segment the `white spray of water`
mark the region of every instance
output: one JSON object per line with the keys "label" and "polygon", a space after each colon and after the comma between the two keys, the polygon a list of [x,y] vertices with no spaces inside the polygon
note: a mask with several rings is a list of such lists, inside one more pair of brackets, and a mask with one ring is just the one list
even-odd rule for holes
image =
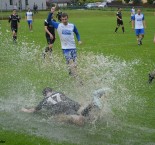
{"label": "white spray of water", "polygon": [[[106,96],[102,98],[102,106],[101,110],[100,115],[103,124],[106,124],[101,130],[114,127],[117,128],[116,126],[119,122],[119,118],[114,118],[115,114],[113,110],[120,110],[124,112],[127,112],[128,103],[135,102],[138,104],[143,104],[144,100],[140,99],[134,95],[134,93],[129,90],[126,85],[127,79],[131,73],[134,75],[134,71],[133,67],[141,62],[138,60],[134,60],[130,62],[124,61],[118,58],[111,56],[110,57],[99,54],[80,52],[78,56],[78,72],[79,78],[83,81],[83,85],[81,86],[78,79],[77,80],[69,77],[68,75],[66,76],[59,72],[67,73],[67,69],[66,65],[64,61],[59,54],[54,53],[51,60],[43,61],[41,57],[40,46],[36,46],[35,42],[31,43],[23,42],[19,42],[19,44],[11,47],[19,53],[14,56],[18,59],[13,59],[12,63],[17,66],[17,73],[21,72],[24,67],[24,64],[29,64],[33,63],[37,71],[43,73],[52,71],[53,75],[60,74],[57,79],[63,79],[63,81],[58,80],[54,87],[60,89],[57,91],[62,91],[73,99],[83,104],[87,103],[92,99],[92,95],[94,91],[102,88],[106,89],[110,89],[110,91],[107,91]],[[34,115],[30,114],[25,114],[20,112],[20,108],[25,106],[30,107],[37,105],[37,104],[41,98],[36,97],[40,93],[36,92],[36,87],[26,75],[22,81],[11,84],[8,96],[6,99],[1,96],[0,103],[0,110],[3,116],[0,120],[0,124],[2,125],[4,129],[11,129],[19,131],[23,130],[25,132],[32,134],[49,138],[54,138],[59,140],[63,140],[71,142],[82,143],[94,144],[94,142],[86,138],[88,134],[93,134],[97,131],[92,129],[89,125],[84,128],[80,128],[75,126],[71,126],[66,124],[58,123],[54,122],[51,118],[46,119],[41,116]],[[104,136],[108,136],[109,140],[111,137],[110,133],[106,132],[101,132]],[[4,40],[7,44],[2,46],[8,48],[8,39]],[[99,142],[95,144],[101,144]],[[100,128],[98,130],[100,133]]]}

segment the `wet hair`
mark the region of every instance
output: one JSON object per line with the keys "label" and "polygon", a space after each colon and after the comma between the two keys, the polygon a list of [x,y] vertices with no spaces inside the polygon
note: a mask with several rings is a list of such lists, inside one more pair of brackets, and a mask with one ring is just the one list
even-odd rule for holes
{"label": "wet hair", "polygon": [[43,96],[46,96],[48,92],[52,92],[52,88],[48,87],[47,87],[45,88],[44,88],[42,92]]}
{"label": "wet hair", "polygon": [[66,13],[62,13],[61,17],[64,17],[62,18],[67,17],[68,19],[68,14]]}

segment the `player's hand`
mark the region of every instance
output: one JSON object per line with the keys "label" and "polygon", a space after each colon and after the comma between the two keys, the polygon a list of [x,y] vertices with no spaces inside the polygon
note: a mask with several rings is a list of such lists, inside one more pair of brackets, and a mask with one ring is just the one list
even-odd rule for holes
{"label": "player's hand", "polygon": [[82,45],[82,41],[78,41],[79,46],[81,43]]}
{"label": "player's hand", "polygon": [[51,13],[54,13],[55,12],[55,8],[57,7],[52,7],[51,9]]}
{"label": "player's hand", "polygon": [[50,36],[51,41],[52,40],[54,39],[54,38],[52,34]]}

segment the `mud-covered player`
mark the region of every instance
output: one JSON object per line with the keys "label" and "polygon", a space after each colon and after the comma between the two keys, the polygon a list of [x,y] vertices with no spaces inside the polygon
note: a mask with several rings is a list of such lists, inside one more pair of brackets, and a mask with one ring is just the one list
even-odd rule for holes
{"label": "mud-covered player", "polygon": [[61,115],[64,118],[60,121],[68,121],[77,125],[84,125],[85,119],[90,117],[90,113],[95,110],[99,113],[102,107],[101,98],[103,96],[105,96],[107,90],[105,89],[101,89],[94,91],[92,97],[94,98],[86,105],[82,105],[79,103],[71,99],[64,94],[60,92],[56,92],[51,89],[51,88],[48,87],[44,89],[43,90],[42,92],[44,97],[43,99],[36,107],[28,109],[24,108],[23,107],[21,111],[29,113],[42,113],[45,111],[44,115],[45,114],[48,116],[53,116],[57,117]]}

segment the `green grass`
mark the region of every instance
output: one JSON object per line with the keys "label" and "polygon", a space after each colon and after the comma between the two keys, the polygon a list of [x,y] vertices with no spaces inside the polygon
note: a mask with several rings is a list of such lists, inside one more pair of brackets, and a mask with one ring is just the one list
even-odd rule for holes
{"label": "green grass", "polygon": [[[82,134],[84,138],[78,138],[86,142],[82,144],[94,144],[105,145],[112,144],[127,145],[125,144],[134,145],[140,145],[155,144],[155,114],[154,116],[155,108],[155,102],[154,98],[155,90],[155,81],[151,85],[147,85],[148,73],[154,69],[155,59],[155,47],[153,43],[153,39],[155,27],[154,17],[153,12],[149,12],[145,11],[145,18],[147,26],[145,37],[143,41],[143,45],[138,48],[135,35],[131,28],[131,24],[129,24],[130,16],[128,12],[123,12],[123,17],[125,29],[125,34],[122,34],[121,28],[116,35],[114,31],[116,24],[115,11],[106,11],[90,10],[92,11],[84,10],[69,10],[69,20],[75,24],[79,30],[83,44],[79,48],[79,55],[85,52],[88,54],[92,52],[96,55],[102,54],[105,56],[111,56],[122,61],[130,62],[134,60],[139,60],[138,65],[135,65],[126,77],[125,82],[119,82],[126,86],[128,90],[138,97],[139,101],[143,98],[144,102],[140,103],[136,100],[127,104],[126,111],[119,110],[113,106],[114,117],[119,118],[120,122],[118,123],[116,118],[116,127],[108,127],[104,121],[97,126],[96,130],[92,132],[86,130],[90,127],[88,126],[82,130],[75,127],[69,127],[69,132],[78,135]],[[68,77],[67,71],[57,67],[50,64],[44,65],[40,58],[40,55],[43,49],[46,45],[46,41],[44,33],[44,20],[47,16],[48,12],[41,12],[35,16],[35,20],[33,24],[34,29],[34,33],[29,33],[26,22],[22,18],[21,22],[18,34],[18,40],[19,42],[23,41],[29,43],[20,46],[20,44],[14,45],[10,42],[11,38],[11,33],[7,33],[6,29],[10,30],[10,28],[6,21],[1,21],[1,28],[2,34],[0,39],[2,43],[0,50],[1,54],[0,59],[0,91],[1,102],[15,96],[24,94],[24,97],[30,99],[30,94],[33,87],[37,98],[36,105],[40,98],[41,90],[46,86],[53,86],[55,90],[66,91],[70,84],[73,84],[74,80]],[[71,145],[72,143],[68,141],[66,143],[63,139],[58,142],[57,139],[46,137],[41,137],[33,133],[29,135],[27,131],[15,129],[15,128],[8,130],[4,122],[0,122],[0,140],[5,140],[7,145],[35,145],[42,144],[46,145],[51,144],[58,145],[60,144],[65,145]],[[65,64],[65,61],[62,56],[60,46],[60,42],[58,36],[54,48],[54,54],[59,56],[61,60],[55,59],[59,63]],[[9,119],[5,110],[0,110],[0,115],[3,116],[3,121],[8,121]],[[21,13],[22,17],[24,19],[24,13]],[[8,37],[8,43],[4,38]],[[8,15],[8,13],[3,13],[3,15]]]}

